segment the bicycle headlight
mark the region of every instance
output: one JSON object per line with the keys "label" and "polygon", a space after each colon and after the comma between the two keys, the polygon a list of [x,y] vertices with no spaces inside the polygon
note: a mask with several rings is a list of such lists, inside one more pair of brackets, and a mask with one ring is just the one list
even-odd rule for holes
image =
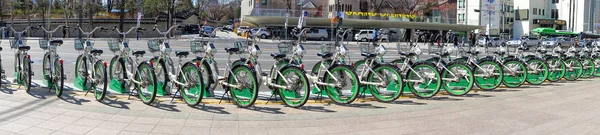
{"label": "bicycle headlight", "polygon": [[209,43],[206,49],[206,52],[211,55],[213,55],[217,53],[217,49],[215,48],[213,43]]}
{"label": "bicycle headlight", "polygon": [[377,53],[381,56],[385,55],[387,52],[387,51],[384,45],[380,45],[377,50]]}
{"label": "bicycle headlight", "polygon": [[340,45],[339,50],[340,51],[338,51],[341,56],[347,56],[349,52],[346,46],[344,45]]}

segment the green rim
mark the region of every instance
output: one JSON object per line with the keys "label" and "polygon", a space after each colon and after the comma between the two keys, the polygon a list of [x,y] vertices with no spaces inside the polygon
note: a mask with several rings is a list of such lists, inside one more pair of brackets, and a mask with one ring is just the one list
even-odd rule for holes
{"label": "green rim", "polygon": [[136,76],[136,81],[147,83],[149,84],[144,85],[136,85],[136,86],[139,91],[139,96],[141,100],[145,103],[151,103],[154,99],[156,95],[157,91],[156,82],[156,77],[151,67],[147,64],[142,64],[140,66]]}
{"label": "green rim", "polygon": [[[49,55],[45,55],[43,59],[42,68],[43,68],[42,71],[43,76],[42,79],[48,82],[48,87],[50,87],[54,86],[53,81],[52,83],[51,76],[53,75],[48,74],[52,71],[50,71],[52,68],[50,64],[49,65],[50,60],[49,59]],[[50,78],[50,80],[46,80],[46,77]],[[56,93],[57,94],[58,94],[57,90]]]}
{"label": "green rim", "polygon": [[[527,69],[523,63],[518,61],[509,61],[504,64],[503,69],[504,76],[503,81],[504,85],[512,88],[521,86],[525,81],[527,76]],[[511,71],[512,70],[517,73],[512,74],[510,73]]]}
{"label": "green rim", "polygon": [[[93,86],[91,87],[94,91],[94,93],[97,100],[102,100],[106,93],[106,86],[107,82],[106,73],[106,69],[101,61],[99,61],[95,64],[94,69],[95,67],[95,72],[93,77],[100,80],[99,83],[90,84]],[[98,88],[99,84],[103,88],[99,89]]]}
{"label": "green rim", "polygon": [[473,73],[470,68],[466,65],[462,64],[459,64],[455,63],[457,64],[452,64],[447,67],[445,67],[449,70],[443,69],[441,70],[444,70],[442,74],[443,78],[452,79],[456,76],[451,75],[453,74],[458,76],[458,81],[443,80],[443,87],[449,94],[457,96],[464,95],[468,93],[471,89],[473,86],[474,82],[474,78]]}
{"label": "green rim", "polygon": [[[243,66],[237,66],[239,67],[233,69],[233,73],[229,78],[229,84],[239,84],[243,83],[247,86],[241,89],[230,87],[230,91],[233,98],[236,102],[238,106],[245,107],[247,107],[253,105],[257,98],[258,92],[258,86],[257,81],[255,75],[251,70],[249,67]],[[235,78],[236,78],[241,82],[236,82]]]}
{"label": "green rim", "polygon": [[[378,100],[384,102],[390,102],[396,100],[402,94],[404,85],[403,86],[403,81],[401,76],[396,69],[397,68],[393,68],[390,66],[381,66],[374,69],[374,72],[377,73],[383,77],[383,79],[387,79],[388,83],[384,86],[368,85],[370,86],[371,94]],[[368,79],[369,82],[380,82],[384,80],[378,80],[377,74],[371,73]]]}
{"label": "green rim", "polygon": [[55,76],[58,76],[57,80],[53,80],[51,81],[55,89],[55,94],[56,92],[57,96],[61,96],[61,95],[63,91],[63,80],[64,76],[63,71],[64,71],[62,63],[61,65],[58,58],[55,62],[54,66],[55,72],[54,71]]}
{"label": "green rim", "polygon": [[295,88],[291,90],[289,89],[279,88],[279,92],[282,99],[286,105],[294,107],[299,107],[304,105],[307,101],[309,97],[310,93],[310,89],[308,80],[305,74],[298,68],[287,68],[280,72],[282,73],[281,74],[286,77],[278,77],[277,84],[283,86],[289,86],[285,82],[283,78],[285,78],[291,81],[292,88]]}
{"label": "green rim", "polygon": [[600,77],[600,58],[594,58],[594,63],[595,67],[594,76],[596,77]]}
{"label": "green rim", "polygon": [[[475,84],[480,88],[484,90],[491,90],[496,88],[502,83],[503,75],[503,71],[497,63],[492,61],[485,61],[481,63],[478,65],[482,68],[477,67],[473,67],[475,68],[474,72]],[[489,68],[494,68],[492,75],[489,77],[484,77],[485,73],[484,69],[488,69]]]}
{"label": "green rim", "polygon": [[[332,60],[323,60],[325,61],[320,61],[318,62],[313,66],[311,71],[312,75],[318,75],[319,70],[321,70],[323,72],[328,68],[321,68],[321,64],[324,62],[326,63],[324,64],[331,65]],[[326,67],[328,67],[327,65]]]}
{"label": "green rim", "polygon": [[565,63],[567,63],[571,64],[571,69],[567,69],[565,73],[564,78],[569,81],[573,81],[578,79],[581,75],[583,69],[582,68],[582,64],[577,60],[573,58],[572,58],[565,60]]}
{"label": "green rim", "polygon": [[534,60],[529,60],[527,65],[528,65],[527,79],[526,80],[529,84],[536,85],[542,84],[548,77],[548,68],[547,64],[542,61],[537,59],[532,59]]}
{"label": "green rim", "polygon": [[554,82],[559,80],[565,75],[566,67],[565,65],[560,59],[556,58],[552,58],[547,60],[547,64],[549,69],[547,80]]}
{"label": "green rim", "polygon": [[582,63],[581,61],[583,69],[582,71],[581,78],[589,78],[594,75],[595,69],[595,65],[592,59],[588,58],[582,58]]}
{"label": "green rim", "polygon": [[[422,83],[408,82],[406,83],[410,91],[417,96],[423,98],[429,98],[434,96],[438,93],[441,88],[441,76],[435,67],[425,64],[420,64],[413,67],[414,71],[409,71],[408,75],[407,80],[420,80],[419,76],[415,73],[418,72],[431,72],[434,74],[433,78],[429,77],[424,78],[426,82]],[[425,75],[420,75],[423,76]],[[434,80],[431,79],[436,79]]]}
{"label": "green rim", "polygon": [[[187,65],[182,68],[182,76],[178,77],[179,78],[179,82],[185,83],[189,83],[191,85],[185,86],[180,86],[179,88],[182,93],[183,97],[185,101],[189,105],[196,105],[201,101],[203,96],[202,94],[203,88],[201,74],[198,69],[194,66],[190,64]],[[184,78],[185,75],[185,80]]]}
{"label": "green rim", "polygon": [[[343,87],[347,87],[349,86],[349,88],[337,88],[332,86],[323,86],[325,91],[327,91],[328,95],[334,102],[343,104],[347,104],[352,102],[358,97],[359,91],[359,82],[358,78],[356,74],[351,68],[343,66],[338,66],[329,70],[333,76],[329,74],[325,74],[324,78],[324,82],[328,84],[335,84],[337,83],[335,79],[332,78],[338,78],[339,80],[343,80],[343,82],[341,82],[342,86]],[[350,79],[351,80],[346,80],[346,79]],[[348,83],[352,84],[348,85]]]}

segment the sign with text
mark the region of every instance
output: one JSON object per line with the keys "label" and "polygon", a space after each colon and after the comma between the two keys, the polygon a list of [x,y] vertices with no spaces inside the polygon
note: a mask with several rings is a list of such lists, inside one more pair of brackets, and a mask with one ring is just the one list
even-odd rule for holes
{"label": "sign with text", "polygon": [[499,29],[499,22],[500,18],[498,10],[501,6],[500,5],[500,1],[496,0],[482,0],[482,9],[480,10],[480,14],[481,18],[480,21],[481,26],[486,26],[491,23],[490,28],[491,29]]}
{"label": "sign with text", "polygon": [[349,11],[345,12],[345,15],[350,16],[368,16],[372,17],[379,16],[383,17],[400,18],[408,18],[412,19],[416,18],[416,15],[414,14],[396,14],[384,13],[366,12],[358,12]]}

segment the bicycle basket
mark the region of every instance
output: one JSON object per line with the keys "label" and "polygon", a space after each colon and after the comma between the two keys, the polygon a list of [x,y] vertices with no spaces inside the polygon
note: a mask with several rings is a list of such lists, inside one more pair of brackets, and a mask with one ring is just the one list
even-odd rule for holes
{"label": "bicycle basket", "polygon": [[20,43],[17,41],[20,41],[13,38],[9,40],[10,42],[10,46],[13,50],[14,49],[18,48],[18,46],[25,46],[27,45],[27,41],[24,39],[19,40],[21,41]]}
{"label": "bicycle basket", "polygon": [[374,53],[375,51],[375,45],[371,43],[361,43],[360,46],[361,53]]}
{"label": "bicycle basket", "polygon": [[148,46],[149,51],[154,53],[155,52],[161,51],[160,50],[159,43],[159,39],[154,39],[152,40],[148,40],[147,44]]}
{"label": "bicycle basket", "polygon": [[322,43],[324,44],[321,44],[321,53],[334,53],[332,52],[336,51],[336,47],[335,44],[326,43]]}
{"label": "bicycle basket", "polygon": [[278,46],[279,52],[282,54],[290,54],[294,51],[293,50],[294,45],[289,42],[281,42],[283,43],[279,43]]}
{"label": "bicycle basket", "polygon": [[84,49],[83,40],[79,39],[75,39],[74,44],[74,49],[77,51],[82,51]]}
{"label": "bicycle basket", "polygon": [[120,51],[121,47],[120,49],[120,44],[119,39],[111,39],[106,42],[108,42],[109,50],[113,52],[115,52]]}
{"label": "bicycle basket", "polygon": [[408,44],[403,44],[397,43],[396,48],[397,46],[397,51],[400,52],[407,52],[411,51],[411,46]]}
{"label": "bicycle basket", "polygon": [[48,47],[48,40],[46,39],[43,39],[39,40],[39,45],[41,49],[46,50]]}
{"label": "bicycle basket", "polygon": [[252,42],[237,41],[236,43],[235,41],[233,48],[237,48],[240,50],[237,53],[237,54],[246,53],[247,51],[248,46],[252,44]]}
{"label": "bicycle basket", "polygon": [[198,53],[203,52],[205,51],[205,47],[208,43],[208,41],[194,40],[195,41],[191,41],[190,44],[191,52],[194,53]]}

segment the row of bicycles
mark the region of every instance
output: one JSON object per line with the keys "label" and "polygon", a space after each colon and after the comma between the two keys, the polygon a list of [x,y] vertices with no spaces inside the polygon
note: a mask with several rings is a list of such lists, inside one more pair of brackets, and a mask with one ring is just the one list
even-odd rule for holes
{"label": "row of bicycles", "polygon": [[[493,49],[475,47],[467,50],[451,46],[443,45],[429,50],[426,56],[417,43],[397,44],[398,53],[394,60],[388,61],[383,57],[389,52],[381,40],[359,45],[362,59],[355,61],[351,60],[350,51],[342,42],[328,43],[320,45],[320,52],[315,54],[322,59],[308,70],[302,60],[307,52],[302,42],[309,28],[295,30],[292,34],[298,37],[298,41],[278,45],[279,53],[271,53],[274,64],[264,73],[258,59],[262,52],[254,37],[245,41],[236,42],[230,47],[223,48],[228,57],[223,70],[219,69],[216,58],[218,50],[213,42],[205,39],[190,41],[190,51],[173,51],[169,42],[170,33],[183,27],[174,26],[163,32],[155,26],[152,30],[164,36],[160,39],[148,41],[148,51],[154,55],[148,60],[139,60],[146,54],[145,50],[131,50],[126,36],[132,32],[142,32],[147,30],[136,26],[126,31],[121,31],[115,27],[111,29],[119,34],[122,38],[107,40],[108,49],[115,54],[108,62],[98,58],[104,51],[94,48],[95,41],[92,37],[95,32],[108,32],[107,28],[97,27],[88,32],[78,26],[72,30],[82,32],[85,38],[75,40],[74,48],[81,53],[76,59],[74,83],[75,87],[93,93],[96,100],[102,102],[108,94],[116,93],[136,96],[147,105],[153,103],[158,96],[170,95],[174,98],[180,98],[190,106],[197,106],[206,96],[215,96],[215,91],[219,86],[224,90],[220,99],[231,99],[239,107],[251,107],[258,99],[263,86],[269,89],[271,96],[267,99],[281,99],[284,104],[291,107],[302,107],[310,99],[322,99],[325,94],[334,102],[340,104],[352,104],[358,97],[370,95],[380,102],[393,102],[403,95],[410,93],[419,98],[432,98],[442,91],[454,96],[463,96],[476,88],[484,90],[493,90],[503,85],[510,88],[519,87],[524,84],[537,85],[548,82],[554,82],[564,79],[569,81],[600,76],[600,50],[597,45],[565,48],[540,46],[536,48],[499,46]],[[69,29],[69,26],[60,26],[48,31],[42,27],[28,27],[19,32],[10,27],[1,29],[11,29],[16,35],[10,41],[11,49],[15,49],[15,83],[29,91],[31,86],[31,78],[34,74],[31,68],[31,57],[27,52],[30,48],[22,37],[24,32],[30,29],[41,29],[50,36],[39,41],[41,49],[45,50],[42,69],[43,80],[50,90],[54,89],[59,98],[63,93],[64,82],[67,78],[64,73],[63,61],[56,51],[57,47],[62,45],[64,41],[52,39],[52,34],[60,28]],[[336,31],[343,38],[351,29]],[[375,38],[388,34],[382,30],[378,30]],[[196,57],[187,59],[192,52]],[[3,70],[1,77],[7,78]],[[177,57],[177,61],[173,61],[172,56]]]}

